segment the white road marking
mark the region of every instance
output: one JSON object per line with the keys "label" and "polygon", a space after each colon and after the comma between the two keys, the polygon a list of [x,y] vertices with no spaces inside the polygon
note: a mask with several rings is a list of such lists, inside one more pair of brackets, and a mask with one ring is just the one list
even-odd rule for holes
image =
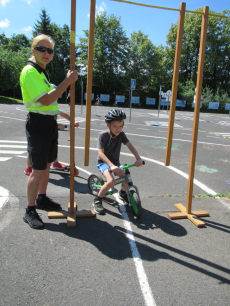
{"label": "white road marking", "polygon": [[0,161],[3,162],[4,162],[12,158],[13,157],[0,157]]}
{"label": "white road marking", "polygon": [[26,122],[25,121],[26,119],[10,118],[12,117],[10,117],[0,116],[2,118],[15,120],[22,121]]}
{"label": "white road marking", "polygon": [[[3,206],[0,207],[2,207],[8,203],[9,201],[10,205],[10,209],[7,213],[3,219],[0,223],[0,232],[5,228],[12,222],[14,217],[17,215],[17,211],[19,208],[19,201],[17,197],[9,192],[8,190],[0,186],[0,195],[5,195],[3,200],[4,202]],[[0,199],[1,201],[1,196]]]}
{"label": "white road marking", "polygon": [[4,150],[0,150],[0,154],[20,154],[18,155],[23,154],[27,151],[12,151]]}
{"label": "white road marking", "polygon": [[213,138],[220,139],[220,137],[214,136],[207,136],[205,137]]}
{"label": "white road marking", "polygon": [[16,141],[4,140],[0,140],[0,143],[27,143],[27,141]]}
{"label": "white road marking", "polygon": [[[136,136],[141,137],[150,138],[159,139],[163,139],[167,140],[167,137],[154,136],[150,135],[136,134],[126,132],[126,135]],[[222,144],[213,143],[197,141],[198,144],[203,144],[219,146],[230,147],[230,145]],[[173,139],[173,141],[188,142],[192,142],[191,140],[181,139]],[[92,131],[100,132],[103,130],[93,129],[89,129]],[[82,127],[81,128],[79,126],[79,129],[84,129],[82,130],[86,129]],[[124,127],[125,129],[125,126]]]}
{"label": "white road marking", "polygon": [[0,148],[27,148],[27,146],[19,145],[0,145]]}
{"label": "white road marking", "polygon": [[[145,300],[145,305],[148,306],[156,306],[156,302],[155,302],[151,288],[149,284],[147,276],[144,269],[140,253],[139,253],[133,233],[131,225],[125,206],[121,200],[120,201],[119,197],[118,193],[113,194],[120,207],[120,211],[122,212],[123,221],[126,232],[126,236],[128,240],[132,254],[132,256],[135,266],[142,294]],[[77,166],[77,168],[86,173],[90,176],[92,174],[88,171]],[[66,163],[60,162],[64,165]]]}
{"label": "white road marking", "polygon": [[9,191],[6,189],[0,186],[0,210],[2,210],[2,209],[8,201],[9,199]]}
{"label": "white road marking", "polygon": [[[132,254],[132,256],[135,266],[142,294],[145,300],[145,305],[150,306],[156,306],[156,303],[150,286],[148,280],[142,261],[142,259],[137,247],[134,235],[132,229],[130,221],[128,215],[126,211],[125,205],[120,205],[120,210],[122,213],[123,221],[126,232],[126,236],[128,240]],[[113,195],[118,203],[122,204],[122,202],[119,198],[119,197],[118,193],[113,194]]]}

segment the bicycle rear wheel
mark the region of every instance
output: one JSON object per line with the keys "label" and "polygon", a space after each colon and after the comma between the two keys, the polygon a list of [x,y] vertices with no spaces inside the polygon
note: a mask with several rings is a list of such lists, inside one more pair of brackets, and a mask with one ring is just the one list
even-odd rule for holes
{"label": "bicycle rear wheel", "polygon": [[104,183],[103,179],[94,174],[91,174],[88,179],[88,186],[90,190],[90,191],[93,195],[97,196],[101,187],[102,187]]}
{"label": "bicycle rear wheel", "polygon": [[133,190],[131,190],[130,192],[129,190],[129,195],[132,208],[137,218],[140,218],[142,214],[142,208],[140,199],[137,193]]}

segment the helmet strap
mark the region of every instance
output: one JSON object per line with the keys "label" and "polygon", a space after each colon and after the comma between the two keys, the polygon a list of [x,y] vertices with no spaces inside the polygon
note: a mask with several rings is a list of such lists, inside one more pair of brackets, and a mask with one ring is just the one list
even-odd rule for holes
{"label": "helmet strap", "polygon": [[109,131],[111,136],[110,137],[109,142],[107,146],[108,147],[109,147],[112,141],[112,139],[115,135],[112,133],[111,128],[111,121],[109,124]]}

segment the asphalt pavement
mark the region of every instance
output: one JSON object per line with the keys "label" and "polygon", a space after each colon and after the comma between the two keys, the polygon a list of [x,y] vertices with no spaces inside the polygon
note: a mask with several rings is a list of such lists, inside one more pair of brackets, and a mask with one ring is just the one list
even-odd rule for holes
{"label": "asphalt pavement", "polygon": [[[161,110],[159,116],[157,109],[133,109],[130,117],[130,108],[124,108],[127,118],[125,122],[124,131],[145,162],[145,166],[130,169],[133,181],[138,188],[142,200],[143,214],[140,219],[135,218],[131,208],[122,204],[116,195],[106,196],[103,203],[107,213],[103,216],[77,218],[77,228],[67,228],[66,219],[49,219],[47,211],[39,211],[45,224],[44,230],[32,230],[22,219],[26,206],[26,187],[27,177],[24,173],[26,158],[25,120],[27,112],[22,104],[0,104],[0,124],[1,128],[0,141],[0,256],[1,272],[0,305],[133,305],[155,305],[159,306],[182,305],[229,305],[230,295],[230,245],[229,241],[230,225],[230,203],[228,198],[222,196],[230,193],[230,115],[201,113],[200,116],[193,191],[192,210],[206,210],[210,216],[199,218],[205,222],[205,227],[199,229],[188,219],[170,220],[166,214],[179,211],[173,205],[180,202],[186,207],[187,200],[188,178],[193,127],[193,112],[187,112],[180,109],[176,110],[170,167],[164,165],[167,138],[169,113],[165,110]],[[79,176],[75,178],[74,195],[78,210],[92,210],[93,197],[88,188],[87,179],[91,173],[99,174],[96,165],[98,133],[106,128],[104,116],[110,107],[93,105],[90,138],[90,165],[84,167],[85,107],[76,105],[75,116],[80,125],[75,131],[75,163],[79,171]],[[47,195],[62,205],[63,209],[67,210],[70,192],[69,188],[70,182],[69,173],[51,170]],[[68,128],[59,132],[58,160],[68,166],[70,158],[70,137]],[[135,159],[126,146],[122,146],[121,163],[133,164]],[[68,113],[70,109],[68,105],[60,105],[60,109]],[[60,117],[57,122],[67,124],[66,120]],[[218,193],[221,197],[214,197]]]}

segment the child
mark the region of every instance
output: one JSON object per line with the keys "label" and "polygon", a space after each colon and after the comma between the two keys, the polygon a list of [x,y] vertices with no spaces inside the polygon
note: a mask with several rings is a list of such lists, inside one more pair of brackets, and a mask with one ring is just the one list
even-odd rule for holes
{"label": "child", "polygon": [[[65,166],[58,161],[58,156],[55,161],[51,164],[51,169],[61,170],[65,170],[66,168],[66,166]],[[32,172],[32,169],[29,158],[29,155],[27,155],[27,162],[26,169],[25,167],[24,173],[29,176]],[[62,111],[59,108],[59,115],[66,119],[70,121],[70,116],[66,113]],[[58,129],[63,130],[64,130],[66,126],[62,124],[58,124]],[[74,175],[77,176],[78,176],[79,172],[77,168],[75,167],[74,171]],[[75,121],[74,124],[74,126],[78,128],[79,127],[79,123]]]}
{"label": "child", "polygon": [[[94,200],[93,204],[95,212],[99,214],[105,214],[105,211],[102,205],[102,198],[110,188],[114,187],[115,181],[113,175],[108,171],[111,169],[113,173],[120,177],[125,176],[125,170],[118,170],[121,165],[119,160],[121,148],[122,143],[126,145],[135,157],[136,159],[135,165],[138,167],[142,165],[142,160],[136,150],[127,138],[125,134],[122,130],[124,125],[124,119],[126,119],[126,114],[122,110],[118,109],[111,109],[105,116],[105,121],[107,125],[108,130],[103,131],[99,134],[97,147],[98,147],[97,167],[106,179],[107,181],[101,188],[97,196]],[[128,202],[126,191],[128,184],[127,182],[123,182],[119,193],[119,197],[126,203]]]}

